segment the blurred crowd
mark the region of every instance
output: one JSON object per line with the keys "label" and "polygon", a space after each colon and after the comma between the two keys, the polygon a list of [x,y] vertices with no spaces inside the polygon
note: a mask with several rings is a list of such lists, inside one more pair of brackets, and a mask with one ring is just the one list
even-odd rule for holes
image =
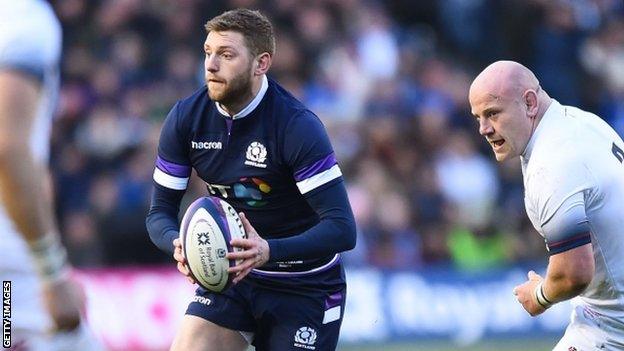
{"label": "blurred crowd", "polygon": [[[175,0],[59,0],[52,1],[64,27],[64,49],[59,110],[53,130],[52,155],[58,217],[72,262],[80,267],[164,263],[172,260],[150,243],[144,224],[149,200],[156,149],[161,124],[173,103],[203,85],[204,22],[225,10],[241,6],[260,10],[271,18],[277,34],[277,52],[269,74],[289,89],[322,119],[327,127],[344,174],[358,225],[358,246],[344,256],[348,265],[400,269],[422,269],[432,265],[448,265],[469,271],[546,258],[544,242],[532,228],[525,215],[520,170],[518,160],[497,164],[470,114],[467,93],[472,78],[491,61],[513,58],[534,70],[545,90],[557,100],[597,113],[624,135],[624,5],[618,0],[446,0],[431,1],[307,0]],[[206,193],[205,184],[193,177],[185,204]]]}

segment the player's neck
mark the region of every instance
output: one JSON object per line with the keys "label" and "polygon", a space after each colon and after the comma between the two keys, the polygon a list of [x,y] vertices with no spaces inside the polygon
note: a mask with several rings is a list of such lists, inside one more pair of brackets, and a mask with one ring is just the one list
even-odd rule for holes
{"label": "player's neck", "polygon": [[549,108],[553,102],[552,98],[551,98],[548,96],[546,96],[544,103],[540,104],[540,110],[538,113],[540,121],[541,119]]}
{"label": "player's neck", "polygon": [[524,150],[520,156],[527,158],[527,152],[530,147],[534,134],[546,112],[551,105],[553,101],[548,95],[546,95],[539,100],[541,100],[538,109],[538,111],[535,117],[532,121],[530,135]]}

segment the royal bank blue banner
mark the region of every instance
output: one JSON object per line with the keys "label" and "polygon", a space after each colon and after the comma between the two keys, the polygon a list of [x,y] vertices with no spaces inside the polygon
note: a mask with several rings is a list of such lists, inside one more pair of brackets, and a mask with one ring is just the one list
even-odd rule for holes
{"label": "royal bank blue banner", "polygon": [[518,302],[512,292],[513,287],[524,282],[529,268],[516,267],[509,269],[470,274],[449,269],[438,269],[421,272],[390,272],[371,269],[347,269],[348,293],[345,317],[341,333],[341,341],[348,342],[377,341],[417,338],[440,338],[452,340],[460,344],[469,344],[486,337],[502,337],[530,335],[534,337],[539,334],[562,335],[569,321],[571,308],[568,302],[557,304],[538,317],[530,317]]}

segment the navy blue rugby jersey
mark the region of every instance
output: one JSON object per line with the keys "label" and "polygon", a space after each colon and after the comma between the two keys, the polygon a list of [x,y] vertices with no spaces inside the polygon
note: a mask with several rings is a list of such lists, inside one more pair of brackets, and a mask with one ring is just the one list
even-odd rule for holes
{"label": "navy blue rugby jersey", "polygon": [[[256,230],[264,239],[283,238],[299,234],[319,223],[319,216],[306,201],[306,197],[342,181],[342,175],[326,132],[320,120],[300,102],[275,82],[265,77],[260,92],[248,106],[232,118],[208,97],[207,88],[203,87],[189,97],[178,102],[167,117],[162,130],[153,180],[159,185],[174,190],[186,190],[192,167],[206,184],[209,194],[226,200],[237,210],[245,213]],[[280,262],[268,266],[272,269],[295,267],[301,269],[333,264],[339,259],[338,254],[311,260]]]}

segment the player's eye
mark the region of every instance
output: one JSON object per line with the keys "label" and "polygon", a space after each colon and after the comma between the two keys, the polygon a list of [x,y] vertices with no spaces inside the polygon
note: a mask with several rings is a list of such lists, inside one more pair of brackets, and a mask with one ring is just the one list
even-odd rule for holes
{"label": "player's eye", "polygon": [[222,53],[221,55],[224,59],[229,60],[233,58],[233,55],[230,53],[225,52],[227,53]]}

